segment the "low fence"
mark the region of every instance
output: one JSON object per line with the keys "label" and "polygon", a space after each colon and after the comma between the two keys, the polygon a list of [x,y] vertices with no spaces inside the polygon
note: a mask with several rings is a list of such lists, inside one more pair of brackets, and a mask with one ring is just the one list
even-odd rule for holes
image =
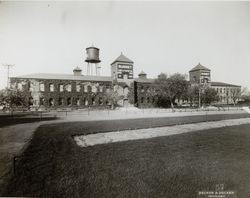
{"label": "low fence", "polygon": [[223,107],[201,108],[173,108],[175,109],[169,108],[140,108],[123,107],[117,108],[114,110],[109,109],[111,108],[100,108],[102,109],[89,107],[90,108],[78,109],[70,109],[72,108],[59,109],[39,111],[13,112],[0,112],[0,119],[2,115],[3,116],[6,117],[21,118],[40,118],[38,119],[42,120],[45,118],[51,118],[73,116],[81,116],[102,115],[109,115],[130,114],[152,114],[150,113],[156,114],[169,113],[190,112],[220,112],[239,111],[243,111],[243,107]]}

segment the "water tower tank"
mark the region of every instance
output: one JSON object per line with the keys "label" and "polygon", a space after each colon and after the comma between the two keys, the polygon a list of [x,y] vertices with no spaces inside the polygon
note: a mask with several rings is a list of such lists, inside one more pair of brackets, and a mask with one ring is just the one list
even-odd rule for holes
{"label": "water tower tank", "polygon": [[99,58],[99,49],[95,47],[89,47],[87,48],[86,49],[87,57],[85,61],[85,62],[92,63],[97,63],[101,62]]}

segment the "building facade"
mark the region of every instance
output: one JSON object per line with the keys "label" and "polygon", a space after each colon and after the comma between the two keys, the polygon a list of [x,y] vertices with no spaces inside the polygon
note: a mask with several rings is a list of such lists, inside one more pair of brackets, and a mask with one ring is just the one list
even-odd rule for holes
{"label": "building facade", "polygon": [[35,107],[48,107],[52,108],[63,107],[74,107],[103,106],[108,104],[109,102],[105,93],[112,89],[112,81],[110,77],[92,76],[85,76],[74,73],[73,75],[55,74],[35,74],[25,75],[17,77],[11,78],[11,83],[12,87],[15,87],[26,92],[30,99],[30,104]]}
{"label": "building facade", "polygon": [[[24,91],[29,98],[30,104],[33,107],[37,108],[41,107],[52,108],[63,108],[67,107],[76,108],[97,107],[106,106],[110,104],[110,100],[108,97],[110,91],[116,91],[120,98],[118,104],[122,106],[129,106],[128,99],[129,89],[132,90],[134,105],[137,107],[153,107],[157,106],[158,99],[157,90],[154,83],[155,79],[149,79],[144,71],[138,75],[138,78],[134,78],[134,62],[121,53],[121,55],[111,63],[111,76],[100,76],[98,70],[100,67],[96,64],[100,62],[99,57],[99,48],[91,47],[87,49],[87,55],[88,71],[87,75],[83,75],[81,70],[78,66],[73,70],[73,74],[45,74],[41,73],[12,77],[10,80],[11,86]],[[191,85],[208,85],[216,90],[219,96],[219,104],[231,104],[235,102],[236,93],[240,92],[241,88],[240,86],[224,83],[211,81],[211,70],[204,66],[203,67],[200,63],[188,72]],[[96,70],[95,75],[90,71],[94,68]]]}
{"label": "building facade", "polygon": [[189,71],[189,76],[191,85],[202,85],[200,86],[202,89],[202,86],[208,86],[216,90],[217,94],[218,94],[219,100],[217,103],[218,104],[233,104],[237,102],[238,102],[241,90],[241,86],[225,83],[221,82],[217,82],[211,81],[211,70],[204,66],[199,63],[199,64]]}

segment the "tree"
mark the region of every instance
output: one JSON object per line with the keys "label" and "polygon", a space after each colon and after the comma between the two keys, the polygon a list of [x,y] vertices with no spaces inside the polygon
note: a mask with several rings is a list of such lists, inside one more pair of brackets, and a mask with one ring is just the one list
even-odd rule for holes
{"label": "tree", "polygon": [[241,96],[241,99],[245,102],[250,102],[250,93],[247,88],[243,88],[243,92]]}
{"label": "tree", "polygon": [[189,84],[188,88],[186,93],[183,94],[184,99],[189,100],[191,106],[193,106],[193,105],[198,103],[199,97],[199,86],[197,85],[193,85]]}
{"label": "tree", "polygon": [[127,95],[129,103],[132,104],[134,104],[135,100],[134,102],[134,93],[135,95],[134,90],[134,83],[135,82],[131,83],[131,85],[128,89],[128,95]]}
{"label": "tree", "polygon": [[28,107],[29,105],[29,100],[27,96],[24,92],[14,88],[8,88],[10,89],[5,89],[0,91],[0,105],[4,107],[4,109],[13,111],[12,110],[18,107]]}
{"label": "tree", "polygon": [[201,103],[206,105],[210,105],[210,104],[219,100],[219,98],[218,94],[216,90],[210,87],[205,87],[201,92]]}
{"label": "tree", "polygon": [[111,89],[106,90],[105,95],[105,96],[107,100],[111,106],[111,109],[113,109],[117,106],[117,102],[122,99],[122,96],[119,96],[118,89],[118,85],[113,85]]}
{"label": "tree", "polygon": [[185,78],[185,75],[184,75],[177,73],[172,75],[168,78],[166,74],[161,73],[155,81],[156,86],[157,84],[159,99],[167,101],[168,100],[170,104],[172,109],[174,108],[174,102],[176,99],[180,99],[184,98],[188,90],[188,82]]}
{"label": "tree", "polygon": [[247,92],[247,88],[243,88],[242,91],[240,87],[238,87],[236,88],[231,89],[231,97],[234,105],[236,105],[237,101],[242,98],[240,97],[245,93]]}

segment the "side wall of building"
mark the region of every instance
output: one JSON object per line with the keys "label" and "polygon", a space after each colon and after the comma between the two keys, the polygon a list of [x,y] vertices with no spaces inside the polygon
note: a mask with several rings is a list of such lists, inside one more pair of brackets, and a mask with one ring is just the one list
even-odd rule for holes
{"label": "side wall of building", "polygon": [[76,107],[101,106],[106,106],[109,102],[106,96],[105,91],[112,89],[112,82],[91,82],[85,81],[63,80],[59,80],[37,79],[31,79],[11,78],[11,85],[28,93],[30,97],[34,107],[48,107],[52,108],[65,107]]}
{"label": "side wall of building", "polygon": [[238,99],[240,95],[241,89],[241,87],[239,86],[211,86],[212,88],[216,90],[219,97],[219,102],[218,100],[217,104],[234,104],[234,99],[236,103],[237,101],[238,103]]}
{"label": "side wall of building", "polygon": [[151,83],[143,82],[139,82],[135,81],[134,84],[134,103],[136,107],[143,108],[148,108],[157,106],[157,96],[155,93],[156,90],[155,89],[154,85]]}

